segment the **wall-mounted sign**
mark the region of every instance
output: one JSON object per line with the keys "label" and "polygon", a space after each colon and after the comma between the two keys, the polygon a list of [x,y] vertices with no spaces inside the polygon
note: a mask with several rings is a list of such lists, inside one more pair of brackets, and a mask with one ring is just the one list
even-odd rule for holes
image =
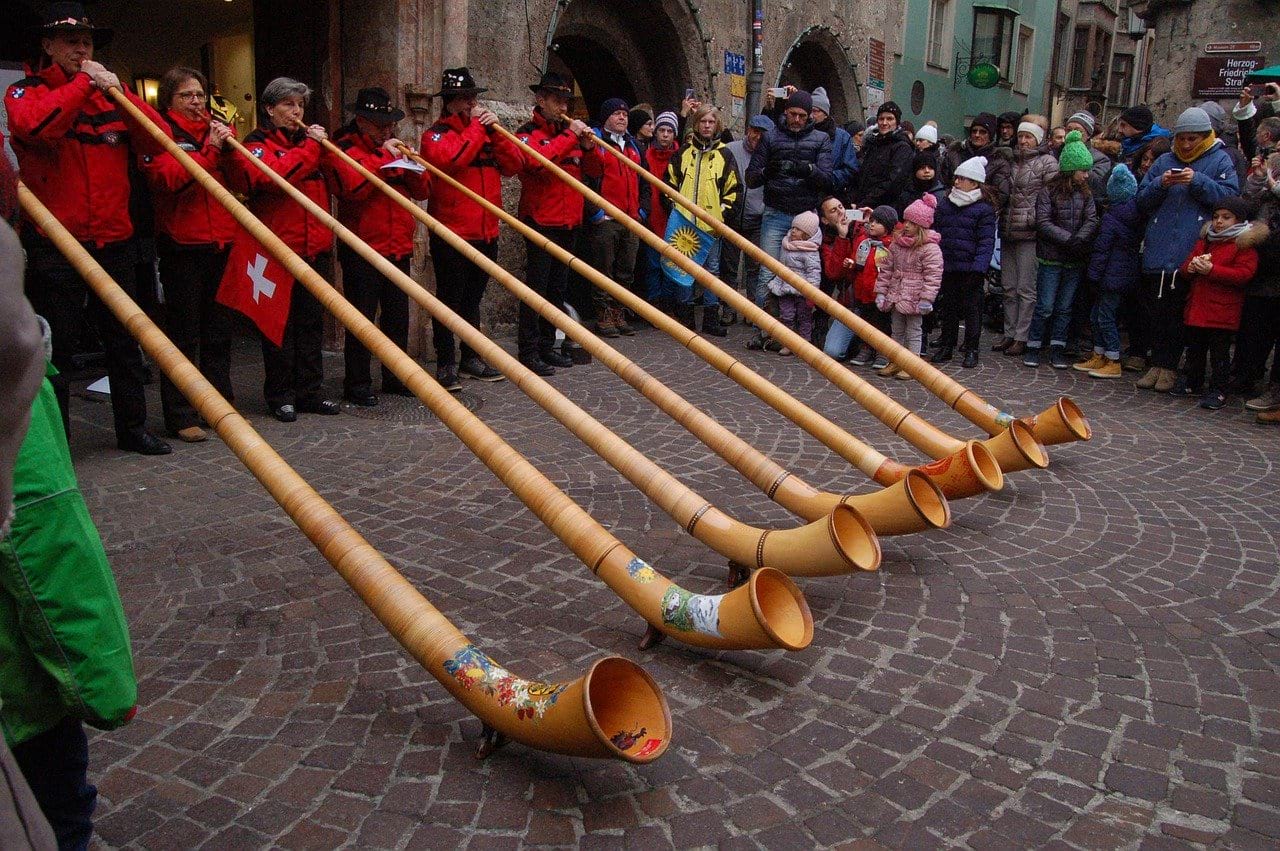
{"label": "wall-mounted sign", "polygon": [[1253,53],[1262,50],[1262,43],[1258,41],[1251,41],[1249,42],[1211,42],[1205,45],[1205,52],[1211,54],[1234,53]]}
{"label": "wall-mounted sign", "polygon": [[730,86],[730,93],[732,97],[739,98],[746,98],[746,76],[739,74],[732,74],[729,76]]}
{"label": "wall-mounted sign", "polygon": [[1001,77],[1000,69],[994,64],[987,62],[981,62],[972,66],[966,74],[966,81],[970,86],[980,89],[988,89],[997,85]]}
{"label": "wall-mounted sign", "polygon": [[731,75],[745,75],[745,55],[724,50],[724,73]]}
{"label": "wall-mounted sign", "polygon": [[1245,84],[1245,79],[1248,74],[1265,66],[1265,58],[1261,56],[1212,56],[1198,58],[1195,65],[1192,96],[1196,98],[1211,99],[1236,98]]}

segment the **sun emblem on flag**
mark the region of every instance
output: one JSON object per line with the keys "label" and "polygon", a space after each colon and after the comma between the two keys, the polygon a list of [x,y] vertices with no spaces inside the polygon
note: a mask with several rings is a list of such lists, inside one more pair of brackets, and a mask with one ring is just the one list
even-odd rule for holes
{"label": "sun emblem on flag", "polygon": [[682,227],[677,229],[671,234],[670,243],[674,248],[686,257],[692,257],[699,249],[701,243],[696,232],[691,227]]}

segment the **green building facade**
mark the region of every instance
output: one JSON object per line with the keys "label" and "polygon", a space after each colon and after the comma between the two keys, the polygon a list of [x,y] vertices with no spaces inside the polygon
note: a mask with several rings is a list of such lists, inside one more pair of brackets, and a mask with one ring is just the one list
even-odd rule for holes
{"label": "green building facade", "polygon": [[[905,0],[901,53],[895,56],[892,92],[887,95],[901,106],[904,119],[918,126],[931,119],[937,122],[941,132],[960,136],[971,117],[981,112],[1026,111],[1044,113],[1045,85],[1054,51],[1057,3],[1046,0]],[[983,83],[996,83],[988,88],[977,87]]]}

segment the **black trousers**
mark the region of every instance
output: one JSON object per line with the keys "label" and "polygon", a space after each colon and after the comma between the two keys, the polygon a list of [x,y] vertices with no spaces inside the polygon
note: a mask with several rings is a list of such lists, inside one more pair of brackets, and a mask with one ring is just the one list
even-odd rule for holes
{"label": "black trousers", "polygon": [[1151,351],[1151,366],[1176,370],[1184,347],[1184,337],[1183,314],[1191,282],[1185,278],[1178,280],[1171,274],[1144,274],[1141,281],[1143,310],[1147,323],[1144,338]]}
{"label": "black trousers", "polygon": [[940,346],[954,348],[957,344],[960,319],[964,319],[965,331],[963,351],[976,350],[980,344],[984,275],[978,272],[950,272],[943,275],[939,296],[942,333]]}
{"label": "black trousers", "polygon": [[1234,334],[1232,330],[1192,327],[1187,327],[1185,331],[1186,349],[1186,377],[1188,386],[1198,390],[1205,388],[1206,368],[1206,355],[1210,363],[1211,369],[1209,376],[1208,389],[1224,393],[1229,377],[1230,349]]}
{"label": "black trousers", "polygon": [[[372,321],[376,318],[381,329],[401,350],[406,350],[408,343],[408,295],[357,253],[345,245],[339,245],[338,254],[342,269],[344,295],[363,315]],[[371,389],[371,353],[353,334],[346,334],[344,346],[344,393],[351,395],[367,395]],[[394,392],[402,390],[404,385],[384,365],[381,370],[383,392]],[[408,275],[411,257],[387,258]]]}
{"label": "black trousers", "polygon": [[96,805],[97,789],[87,781],[88,745],[83,723],[68,716],[49,729],[13,747],[12,753],[42,812],[52,828],[60,849],[78,849],[87,847],[92,834],[92,816]]}
{"label": "black trousers", "polygon": [[[73,367],[72,356],[80,350],[80,332],[85,319],[103,343],[110,386],[113,420],[117,440],[122,442],[139,437],[145,429],[146,404],[143,386],[145,370],[141,352],[136,342],[91,290],[50,241],[30,231],[23,240],[28,256],[25,291],[35,311],[49,323],[52,335],[53,363],[60,373],[52,381],[62,409],[64,424],[69,436],[69,387],[67,374]],[[85,245],[86,249],[126,293],[136,298],[135,249],[130,240],[99,247]]]}
{"label": "black trousers", "polygon": [[[526,239],[526,281],[531,288],[558,307],[564,305],[568,267]],[[555,327],[522,302],[519,309],[518,340],[518,353],[521,360],[527,362],[552,348],[555,341]],[[549,228],[532,225],[534,229],[557,245],[569,250],[573,247],[577,228]]]}
{"label": "black trousers", "polygon": [[1269,383],[1280,383],[1280,297],[1247,296],[1244,303],[1240,328],[1236,340],[1236,352],[1233,372],[1243,382],[1253,384],[1263,377],[1267,359],[1274,348],[1277,352],[1270,371]]}
{"label": "black trousers", "polygon": [[[289,314],[281,346],[277,347],[263,336],[261,343],[264,363],[264,397],[269,408],[273,410],[283,405],[317,402],[323,399],[322,387],[323,381],[323,307],[303,285],[295,281],[292,290]],[[331,279],[332,255],[324,254],[306,260],[325,279]]]}
{"label": "black trousers", "polygon": [[[432,234],[430,238],[430,250],[436,278],[436,295],[443,303],[473,326],[480,327],[480,307],[489,278],[488,274],[470,261],[440,238]],[[454,334],[439,321],[433,318],[432,329],[438,369],[451,368],[456,365]],[[489,241],[472,241],[468,243],[492,260],[496,258],[497,240]],[[459,346],[462,361],[475,357],[475,353],[464,341]]]}
{"label": "black trousers", "polygon": [[[160,278],[164,294],[163,315],[166,332],[177,348],[193,363],[197,364],[204,377],[229,401],[233,401],[230,370],[233,318],[230,310],[215,300],[229,254],[229,246],[223,248],[210,244],[194,246],[180,245],[162,237],[157,244]],[[161,400],[167,430],[171,433],[199,424],[199,416],[191,404],[167,378],[162,377]]]}

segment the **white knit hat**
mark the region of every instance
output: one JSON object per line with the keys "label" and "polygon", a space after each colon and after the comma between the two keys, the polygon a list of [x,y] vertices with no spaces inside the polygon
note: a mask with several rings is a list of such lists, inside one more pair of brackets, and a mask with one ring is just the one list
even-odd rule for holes
{"label": "white knit hat", "polygon": [[915,135],[915,140],[925,140],[932,144],[936,144],[938,141],[937,127],[929,124],[925,124],[916,130]]}
{"label": "white knit hat", "polygon": [[1035,140],[1037,145],[1043,143],[1045,136],[1045,132],[1043,128],[1036,123],[1023,121],[1017,126],[1017,132],[1021,133],[1025,132],[1031,135]]}
{"label": "white knit hat", "polygon": [[978,156],[967,159],[955,169],[953,177],[963,177],[971,179],[979,183],[985,183],[987,177],[986,172],[987,158],[983,156]]}

